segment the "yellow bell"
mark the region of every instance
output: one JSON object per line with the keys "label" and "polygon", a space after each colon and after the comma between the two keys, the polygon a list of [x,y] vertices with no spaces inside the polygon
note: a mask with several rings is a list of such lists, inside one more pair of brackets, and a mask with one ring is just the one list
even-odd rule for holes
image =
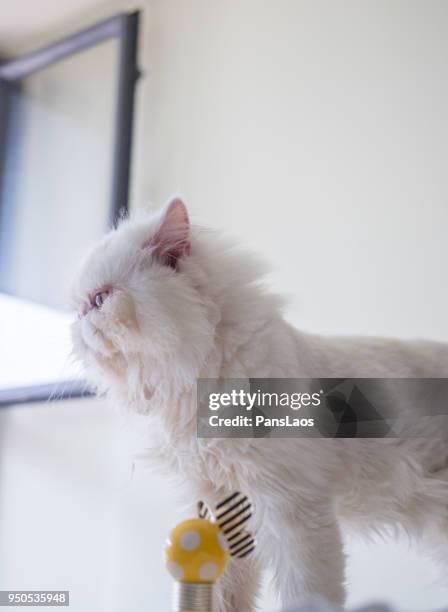
{"label": "yellow bell", "polygon": [[190,583],[214,583],[225,570],[229,557],[228,544],[218,525],[207,520],[198,518],[184,521],[175,527],[171,532],[165,547],[165,561],[168,572],[179,582]]}

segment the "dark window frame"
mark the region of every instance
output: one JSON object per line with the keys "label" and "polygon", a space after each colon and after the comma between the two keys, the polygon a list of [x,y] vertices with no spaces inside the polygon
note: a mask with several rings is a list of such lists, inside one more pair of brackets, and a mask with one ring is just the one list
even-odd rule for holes
{"label": "dark window frame", "polygon": [[[2,169],[7,146],[7,129],[1,129],[2,125],[7,125],[8,113],[8,89],[30,75],[70,56],[93,47],[107,40],[115,38],[119,40],[117,96],[114,126],[114,144],[112,164],[112,182],[109,221],[111,226],[115,225],[118,219],[127,214],[130,185],[130,177],[135,88],[136,81],[140,75],[137,62],[137,52],[139,17],[139,11],[129,13],[120,13],[96,24],[48,45],[14,59],[0,62],[0,184],[2,180]],[[52,399],[66,399],[91,395],[84,381],[64,381],[53,384],[28,386],[21,388],[0,390],[0,407],[21,403],[44,401]],[[0,200],[0,222],[7,224],[7,207],[3,207]]]}

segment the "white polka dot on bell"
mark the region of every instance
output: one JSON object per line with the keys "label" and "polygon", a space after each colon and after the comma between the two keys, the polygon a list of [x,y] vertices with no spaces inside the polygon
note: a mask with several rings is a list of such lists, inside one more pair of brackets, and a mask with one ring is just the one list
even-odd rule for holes
{"label": "white polka dot on bell", "polygon": [[199,571],[200,578],[204,580],[211,580],[215,578],[218,570],[218,568],[217,564],[212,562],[208,562],[201,565]]}
{"label": "white polka dot on bell", "polygon": [[219,533],[218,536],[218,540],[220,545],[222,549],[227,551],[229,548],[229,544],[226,538],[223,534],[224,533]]}
{"label": "white polka dot on bell", "polygon": [[195,531],[188,531],[181,535],[180,541],[180,545],[183,550],[190,550],[188,551],[194,550],[200,545],[201,539],[199,533]]}
{"label": "white polka dot on bell", "polygon": [[182,578],[184,574],[184,571],[180,564],[174,561],[169,561],[166,565],[168,572],[177,580],[183,579]]}

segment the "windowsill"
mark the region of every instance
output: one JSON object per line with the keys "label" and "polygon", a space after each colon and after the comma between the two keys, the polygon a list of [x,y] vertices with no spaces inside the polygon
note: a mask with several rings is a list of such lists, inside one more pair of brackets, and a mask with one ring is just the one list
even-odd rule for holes
{"label": "windowsill", "polygon": [[33,401],[43,401],[54,398],[77,397],[90,394],[82,378],[80,368],[71,357],[70,324],[72,320],[72,314],[63,312],[0,293],[0,406]]}

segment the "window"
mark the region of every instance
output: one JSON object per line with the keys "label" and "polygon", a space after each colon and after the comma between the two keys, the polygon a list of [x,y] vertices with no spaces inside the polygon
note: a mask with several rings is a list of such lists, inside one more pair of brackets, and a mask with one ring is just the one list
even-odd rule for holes
{"label": "window", "polygon": [[0,64],[0,404],[45,399],[52,396],[71,397],[87,392],[79,373],[69,359],[70,344],[67,293],[68,282],[84,250],[127,212],[135,83],[138,76],[136,58],[139,13],[118,15],[39,50]]}

